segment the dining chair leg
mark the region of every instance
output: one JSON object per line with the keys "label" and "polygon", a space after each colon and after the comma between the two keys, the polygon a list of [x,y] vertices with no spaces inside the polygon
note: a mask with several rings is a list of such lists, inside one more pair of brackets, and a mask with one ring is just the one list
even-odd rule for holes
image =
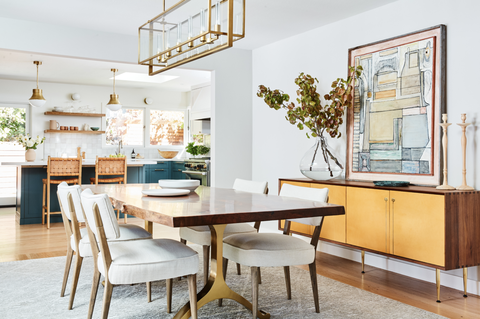
{"label": "dining chair leg", "polygon": [[[187,244],[187,240],[181,238],[180,241],[182,243],[185,245]],[[182,276],[178,277],[179,282],[181,279],[182,281]],[[204,257],[205,259],[205,256]]]}
{"label": "dining chair leg", "polygon": [[237,271],[237,275],[241,275],[241,265],[238,263],[236,263]]}
{"label": "dining chair leg", "polygon": [[258,284],[259,286],[258,279],[258,267],[251,267],[252,288],[252,317],[255,319],[257,318],[258,308]]}
{"label": "dining chair leg", "polygon": [[127,224],[128,219],[128,215],[124,212],[124,224]]}
{"label": "dining chair leg", "polygon": [[196,278],[196,274],[192,274],[187,276],[189,292],[190,305],[191,315],[192,319],[197,319],[197,289]]}
{"label": "dining chair leg", "polygon": [[91,319],[92,318],[97,294],[100,281],[101,274],[95,266],[94,274],[92,284],[91,293],[88,312],[87,319]]}
{"label": "dining chair leg", "polygon": [[209,269],[210,251],[210,246],[206,245],[204,245],[203,248],[203,258],[204,276],[204,285],[206,285],[208,281],[209,275]]}
{"label": "dining chair leg", "polygon": [[113,286],[106,278],[105,283],[104,295],[103,300],[102,315],[102,319],[107,319],[112,295],[113,287]]}
{"label": "dining chair leg", "polygon": [[[226,279],[228,263],[228,259],[224,258],[223,259],[223,276],[225,281]],[[219,307],[223,306],[223,299],[218,299],[218,305]]]}
{"label": "dining chair leg", "polygon": [[171,313],[172,299],[172,279],[166,279],[166,284],[167,302],[167,313]]}
{"label": "dining chair leg", "polygon": [[285,266],[284,269],[285,279],[287,294],[287,299],[290,300],[291,298],[291,286],[290,275],[289,266]]}
{"label": "dining chair leg", "polygon": [[151,301],[151,282],[146,282],[147,294],[147,302],[150,303]]}
{"label": "dining chair leg", "polygon": [[317,281],[316,265],[315,260],[313,263],[309,264],[309,268],[312,286],[313,294],[314,298],[315,308],[316,313],[320,313],[319,302],[318,286]]}
{"label": "dining chair leg", "polygon": [[70,297],[69,301],[68,310],[70,310],[73,308],[73,304],[79,277],[80,272],[83,260],[83,257],[76,253],[74,274],[72,284]]}
{"label": "dining chair leg", "polygon": [[70,269],[73,257],[73,249],[69,246],[67,249],[66,263],[65,268],[62,286],[61,293],[60,297],[64,297],[64,295],[68,279]]}

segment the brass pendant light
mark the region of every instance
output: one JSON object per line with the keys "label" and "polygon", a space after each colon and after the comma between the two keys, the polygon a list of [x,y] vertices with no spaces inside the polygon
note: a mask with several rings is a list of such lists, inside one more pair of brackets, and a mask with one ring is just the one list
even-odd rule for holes
{"label": "brass pendant light", "polygon": [[37,67],[37,76],[36,80],[37,88],[35,89],[33,89],[33,93],[30,99],[29,98],[29,102],[32,106],[33,107],[42,107],[46,102],[45,98],[43,97],[42,90],[38,88],[38,66],[43,64],[42,63],[41,61],[35,61],[33,62]]}
{"label": "brass pendant light", "polygon": [[106,106],[112,111],[117,111],[121,109],[122,107],[122,106],[118,99],[118,95],[116,94],[115,93],[115,73],[118,72],[118,69],[111,69],[114,75],[113,82],[113,94],[110,95],[110,100]]}

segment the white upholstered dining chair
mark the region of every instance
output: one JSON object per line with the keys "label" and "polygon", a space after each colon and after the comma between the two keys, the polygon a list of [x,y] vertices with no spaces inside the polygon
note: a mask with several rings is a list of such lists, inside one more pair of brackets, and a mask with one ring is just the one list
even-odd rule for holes
{"label": "white upholstered dining chair", "polygon": [[85,213],[88,232],[93,253],[98,253],[92,287],[88,319],[92,317],[96,296],[101,274],[105,279],[105,286],[103,299],[102,318],[106,319],[108,315],[113,286],[121,284],[132,284],[167,279],[167,311],[171,313],[171,288],[172,278],[187,276],[188,280],[190,302],[192,318],[197,318],[197,305],[196,274],[199,268],[199,261],[197,252],[183,244],[177,241],[169,239],[150,239],[134,241],[112,242],[112,240],[119,238],[121,231],[108,196],[104,194],[95,195],[88,189],[81,193],[81,198]]}
{"label": "white upholstered dining chair", "polygon": [[[186,243],[188,241],[202,246],[203,248],[204,282],[206,285],[209,275],[209,266],[211,237],[211,233],[208,226],[194,226],[192,227],[182,227],[179,232],[182,243]],[[268,183],[264,182],[252,181],[240,179],[236,179],[233,186],[234,190],[252,193],[267,194],[268,192]],[[241,233],[257,233],[260,226],[260,222],[256,222],[254,227],[247,223],[240,223],[227,225],[224,233],[224,237],[234,234]],[[237,263],[237,273],[240,274],[240,265]],[[226,266],[223,270],[226,271]]]}
{"label": "white upholstered dining chair", "polygon": [[[284,229],[284,234],[270,233],[258,233],[236,234],[224,237],[224,246],[223,251],[224,257],[235,262],[251,267],[253,310],[253,318],[257,318],[258,306],[258,267],[273,267],[280,266],[284,267],[286,285],[287,289],[287,297],[291,300],[291,290],[289,266],[302,265],[308,264],[309,268],[316,312],[320,312],[319,307],[317,278],[316,271],[315,254],[323,221],[323,217],[310,217],[304,218],[294,219],[286,221]],[[326,202],[328,197],[328,188],[321,189],[300,187],[288,184],[284,184],[280,192],[280,196],[297,198],[321,202]],[[299,238],[288,236],[291,221],[313,226],[316,226],[310,243]]]}
{"label": "white upholstered dining chair", "polygon": [[[80,197],[81,189],[79,185],[68,186],[65,181],[58,185],[57,194],[60,206],[65,229],[67,237],[67,255],[65,268],[61,292],[61,297],[63,297],[65,292],[69,273],[74,253],[76,254],[74,272],[68,309],[72,309],[82,263],[84,257],[92,257],[92,252],[90,243],[86,228],[80,228],[79,222],[84,222],[84,215]],[[114,240],[121,241],[147,239],[151,239],[152,235],[140,226],[134,225],[119,225],[121,236]]]}

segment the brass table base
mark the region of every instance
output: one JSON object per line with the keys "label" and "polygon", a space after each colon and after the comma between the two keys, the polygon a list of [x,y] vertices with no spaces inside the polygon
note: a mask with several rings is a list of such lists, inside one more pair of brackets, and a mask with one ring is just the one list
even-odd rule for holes
{"label": "brass table base", "polygon": [[[206,285],[197,295],[197,310],[208,303],[218,299],[231,299],[241,304],[252,312],[252,304],[243,297],[229,288],[226,283],[223,276],[223,236],[226,225],[210,225],[211,235],[211,259],[210,268],[211,266],[210,276]],[[173,319],[188,318],[191,316],[190,308],[190,304],[189,302],[181,308]],[[269,319],[271,314],[259,310],[256,317],[263,319]]]}

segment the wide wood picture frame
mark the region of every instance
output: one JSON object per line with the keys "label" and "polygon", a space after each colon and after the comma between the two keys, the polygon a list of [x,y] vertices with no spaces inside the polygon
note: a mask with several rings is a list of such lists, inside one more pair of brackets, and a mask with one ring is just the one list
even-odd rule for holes
{"label": "wide wood picture frame", "polygon": [[354,106],[348,109],[347,118],[347,153],[346,178],[353,180],[386,181],[407,181],[414,184],[427,185],[439,185],[441,181],[440,169],[441,165],[440,120],[441,116],[446,110],[446,25],[440,25],[404,35],[349,49],[349,66],[362,65],[363,73],[356,83],[354,95]]}

